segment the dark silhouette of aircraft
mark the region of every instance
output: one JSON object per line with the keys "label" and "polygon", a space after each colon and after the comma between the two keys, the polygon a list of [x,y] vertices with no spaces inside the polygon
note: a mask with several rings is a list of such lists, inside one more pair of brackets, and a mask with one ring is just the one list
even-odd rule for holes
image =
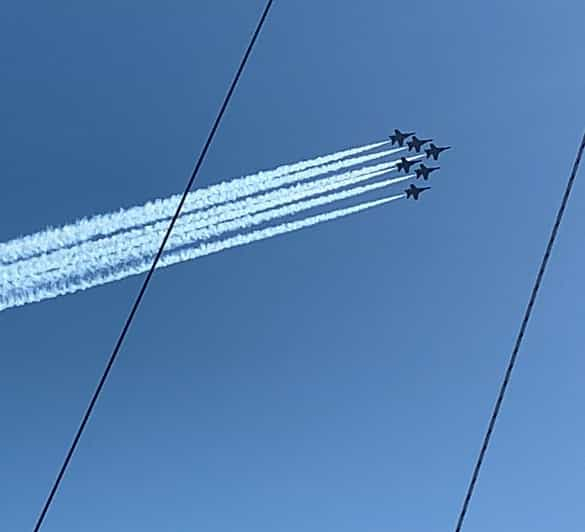
{"label": "dark silhouette of aircraft", "polygon": [[440,153],[451,148],[451,146],[442,147],[438,147],[432,143],[431,142],[430,147],[431,148],[425,149],[425,151],[427,158],[431,158],[431,156],[434,160],[438,160],[438,157]]}
{"label": "dark silhouette of aircraft", "polygon": [[394,129],[394,134],[389,137],[392,142],[391,146],[392,145],[398,144],[401,148],[404,144],[404,142],[406,138],[414,134],[414,132],[407,132],[403,133],[399,130],[398,129]]}
{"label": "dark silhouette of aircraft", "polygon": [[411,140],[407,142],[407,145],[410,152],[414,149],[417,153],[420,153],[421,149],[422,146],[428,142],[432,141],[434,139],[428,138],[430,139],[419,139],[415,136],[413,136]]}
{"label": "dark silhouette of aircraft", "polygon": [[416,185],[412,184],[411,183],[410,187],[405,190],[406,196],[406,198],[413,197],[414,200],[418,200],[419,194],[424,191],[429,189],[432,187],[417,187]]}
{"label": "dark silhouette of aircraft", "polygon": [[430,174],[434,171],[439,169],[441,167],[428,167],[421,163],[419,167],[415,169],[416,177],[418,179],[422,176],[424,180],[428,180]]}
{"label": "dark silhouette of aircraft", "polygon": [[418,161],[413,160],[409,160],[403,157],[401,157],[399,162],[398,162],[396,167],[398,172],[399,171],[403,170],[407,174],[410,170],[411,166],[415,164]]}

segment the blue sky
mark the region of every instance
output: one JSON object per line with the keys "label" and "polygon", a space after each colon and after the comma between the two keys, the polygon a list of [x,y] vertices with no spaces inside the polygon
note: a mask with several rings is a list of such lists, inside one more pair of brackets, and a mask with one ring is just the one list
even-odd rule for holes
{"label": "blue sky", "polygon": [[[253,171],[384,138],[394,127],[411,128],[454,146],[432,178],[433,190],[417,203],[405,201],[322,226],[232,250],[158,272],[43,529],[47,531],[157,530],[403,531],[452,529],[582,131],[585,83],[580,52],[585,5],[574,0],[557,5],[524,1],[391,3],[373,0],[366,2],[277,2],[198,179],[199,187]],[[0,167],[2,178],[0,240],[181,191],[262,7],[262,1],[189,2],[25,2],[6,5],[0,24]],[[585,519],[582,503],[585,433],[582,425],[584,317],[579,295],[583,293],[585,185],[580,175],[465,526],[466,531],[576,529]],[[141,281],[133,278],[89,291],[0,313],[1,530],[30,530]]]}

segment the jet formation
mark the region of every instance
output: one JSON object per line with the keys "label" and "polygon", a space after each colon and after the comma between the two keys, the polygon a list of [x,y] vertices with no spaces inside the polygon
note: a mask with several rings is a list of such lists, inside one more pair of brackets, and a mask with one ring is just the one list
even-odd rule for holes
{"label": "jet formation", "polygon": [[[440,154],[445,151],[452,148],[449,146],[438,146],[434,144],[432,138],[418,138],[414,132],[402,132],[398,129],[394,129],[394,133],[389,137],[393,146],[397,145],[402,148],[406,140],[411,137],[406,143],[407,151],[419,154],[409,157],[401,157],[396,164],[396,170],[408,174],[412,166],[418,163],[418,167],[414,168],[416,179],[422,178],[427,181],[431,173],[441,168],[438,166],[427,166],[419,160],[422,158],[438,160]],[[420,187],[412,184],[405,190],[406,198],[412,198],[417,201],[420,194],[425,191],[430,189],[430,186]],[[420,152],[424,150],[424,155]],[[424,148],[425,144],[429,146]]]}

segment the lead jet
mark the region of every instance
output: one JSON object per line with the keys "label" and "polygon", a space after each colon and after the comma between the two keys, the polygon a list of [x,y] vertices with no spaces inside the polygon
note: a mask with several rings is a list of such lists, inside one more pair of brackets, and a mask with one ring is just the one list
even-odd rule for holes
{"label": "lead jet", "polygon": [[420,153],[422,146],[428,142],[432,141],[434,139],[428,138],[430,139],[419,139],[415,136],[413,136],[411,140],[407,142],[407,145],[410,152],[414,149],[417,153]]}
{"label": "lead jet", "polygon": [[411,197],[413,197],[414,200],[418,200],[419,194],[422,192],[427,190],[431,188],[432,187],[417,187],[416,185],[412,184],[411,183],[410,187],[405,190],[406,196],[407,199]]}
{"label": "lead jet", "polygon": [[438,147],[432,143],[431,142],[430,147],[431,148],[425,149],[425,151],[427,158],[431,158],[431,156],[434,160],[438,160],[438,157],[440,153],[451,148],[451,146],[442,147]]}
{"label": "lead jet", "polygon": [[406,138],[414,134],[414,132],[407,132],[403,133],[399,130],[398,129],[394,129],[394,134],[389,137],[392,142],[391,146],[392,145],[398,144],[401,148],[404,144],[404,140],[405,142]]}
{"label": "lead jet", "polygon": [[441,167],[428,167],[421,163],[418,168],[415,169],[416,177],[418,179],[422,176],[424,180],[428,180],[430,174],[434,171],[439,169]]}
{"label": "lead jet", "polygon": [[403,157],[401,157],[399,162],[397,163],[396,167],[397,171],[401,171],[402,169],[407,174],[410,170],[411,166],[413,165],[418,161],[413,160],[409,160]]}

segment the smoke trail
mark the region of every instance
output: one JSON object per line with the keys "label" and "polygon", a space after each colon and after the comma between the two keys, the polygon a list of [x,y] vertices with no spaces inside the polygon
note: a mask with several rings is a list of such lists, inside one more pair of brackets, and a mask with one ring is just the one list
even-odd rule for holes
{"label": "smoke trail", "polygon": [[[72,259],[67,263],[62,258],[52,270],[42,272],[38,271],[19,276],[15,276],[3,286],[9,289],[29,290],[40,284],[56,283],[70,277],[91,276],[92,272],[106,268],[113,271],[122,263],[153,257],[160,243],[160,232],[165,230],[164,226],[155,232],[148,225],[141,230],[142,235],[112,243],[116,236],[101,242],[98,256],[79,251],[83,244],[69,251]],[[410,179],[414,175],[408,175],[353,188],[343,191],[262,211],[256,214],[247,213],[240,217],[223,222],[216,222],[210,225],[199,227],[196,215],[188,215],[171,235],[164,252],[168,253],[175,248],[191,245],[200,240],[208,240],[229,232],[240,231],[280,218],[293,215],[306,210],[366,193]]]}
{"label": "smoke trail", "polygon": [[[181,249],[165,255],[161,258],[157,268],[165,267],[232,248],[249,244],[264,239],[291,232],[356,213],[403,198],[406,194],[400,194],[317,215],[294,221],[288,222],[243,234],[239,234],[226,239],[209,243],[203,243],[196,247]],[[0,310],[52,298],[123,279],[130,276],[143,273],[149,269],[151,265],[152,257],[145,260],[122,265],[117,270],[96,272],[91,279],[74,278],[47,286],[36,287],[30,290],[17,290],[6,295],[0,294]]]}
{"label": "smoke trail", "polygon": [[[394,161],[351,171],[320,180],[282,188],[257,196],[253,196],[180,217],[168,245],[172,245],[174,235],[180,233],[185,226],[189,232],[210,224],[216,224],[301,199],[308,196],[320,194],[368,180],[388,172],[393,167]],[[114,235],[107,239],[85,242],[74,247],[55,251],[49,254],[19,262],[0,268],[0,286],[8,284],[22,286],[29,276],[34,283],[34,279],[43,278],[44,272],[51,270],[65,271],[80,263],[93,263],[105,254],[112,253],[116,248],[123,254],[132,248],[141,247],[143,239],[152,239],[152,235],[164,232],[168,228],[165,221]],[[413,176],[398,178],[393,182],[398,183]],[[161,239],[163,235],[155,237]]]}
{"label": "smoke trail", "polygon": [[[179,201],[179,195],[174,195],[165,199],[154,200],[141,206],[80,220],[75,223],[58,228],[53,228],[0,244],[0,264],[8,264],[67,246],[72,246],[84,241],[109,235],[113,233],[171,217]],[[355,155],[381,147],[388,142],[378,142],[364,146],[345,150],[339,152],[305,161],[278,167],[272,170],[260,172],[200,189],[189,194],[184,208],[185,212],[232,200],[261,191],[275,188],[298,181],[310,179],[322,174],[337,171],[393,154],[405,148],[392,149],[356,157]]]}
{"label": "smoke trail", "polygon": [[[197,220],[193,218],[185,220],[182,226],[172,233],[166,248],[167,252],[179,247],[191,245],[200,240],[208,240],[230,232],[239,231],[320,206],[370,192],[414,177],[410,175],[353,188],[339,192],[266,210],[255,214],[246,214],[238,218],[200,228],[196,224]],[[142,235],[135,239],[129,239],[111,246],[109,241],[103,242],[100,255],[92,256],[82,253],[77,253],[77,248],[73,249],[75,260],[67,264],[62,263],[51,271],[35,273],[27,278],[16,279],[14,284],[20,288],[30,288],[40,283],[55,282],[70,276],[86,276],[101,268],[116,269],[120,263],[142,259],[146,257],[153,257],[160,243],[160,234],[154,233],[149,229],[145,228]]]}

